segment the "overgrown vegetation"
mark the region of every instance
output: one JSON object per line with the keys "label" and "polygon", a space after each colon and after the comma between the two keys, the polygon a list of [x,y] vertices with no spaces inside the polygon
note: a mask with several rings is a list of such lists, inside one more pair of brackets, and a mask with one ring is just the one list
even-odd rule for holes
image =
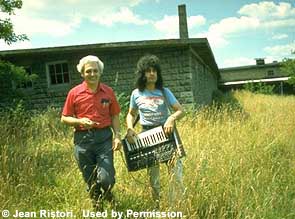
{"label": "overgrown vegetation", "polygon": [[[231,95],[241,107],[236,107],[229,103],[205,107],[196,113],[188,113],[187,117],[178,123],[179,130],[186,148],[187,156],[184,161],[184,178],[187,189],[185,198],[174,210],[180,210],[188,218],[218,218],[230,219],[245,218],[266,219],[279,218],[290,219],[295,218],[295,147],[295,117],[294,113],[295,97],[270,96],[245,92],[236,92]],[[2,209],[26,211],[36,211],[43,209],[65,211],[72,210],[77,217],[82,219],[82,209],[91,209],[91,205],[81,176],[73,157],[72,134],[72,128],[60,124],[60,111],[52,108],[42,112],[29,113],[19,106],[8,112],[1,112],[0,120],[2,127],[0,131],[0,205]],[[124,212],[129,209],[136,211],[146,211],[153,207],[145,170],[134,173],[128,173],[121,152],[115,152],[115,163],[117,175],[117,182],[114,191],[121,203],[118,210]],[[161,211],[168,211],[166,194],[168,189],[163,186]],[[167,185],[167,173],[165,165],[161,166],[161,184]]]}
{"label": "overgrown vegetation", "polygon": [[[23,67],[16,66],[9,62],[5,61],[1,61],[1,58],[0,60],[0,100],[3,104],[6,103],[11,103],[12,100],[17,100],[17,101],[22,99],[25,98],[24,93],[23,95],[22,89],[18,89],[19,86],[23,83],[36,80],[37,76],[36,74],[32,74],[30,75],[27,73]],[[0,107],[3,107],[1,103]]]}
{"label": "overgrown vegetation", "polygon": [[[26,83],[28,81],[34,81],[38,75],[34,74],[29,75],[23,67],[16,66],[0,57],[0,108],[7,104],[11,103],[11,99],[19,100],[23,98],[23,94],[21,89],[17,89],[22,83]],[[27,36],[23,34],[17,35],[13,29],[13,25],[11,21],[10,16],[14,14],[14,11],[22,7],[22,0],[0,0],[0,10],[1,14],[0,23],[0,39],[3,39],[5,43],[9,45],[15,42],[20,41],[28,40]]]}
{"label": "overgrown vegetation", "polygon": [[[23,34],[19,35],[15,34],[14,30],[13,29],[13,25],[10,18],[8,17],[13,14],[14,14],[14,10],[19,9],[22,7],[22,0],[1,0],[0,3],[0,10],[2,14],[0,21],[0,39],[4,39],[5,43],[10,44],[19,41],[29,40],[27,36]],[[6,13],[6,17],[4,16]]]}
{"label": "overgrown vegetation", "polygon": [[244,85],[244,89],[253,93],[262,94],[273,94],[274,92],[275,85],[267,85],[266,83],[260,82],[258,83],[247,83]]}
{"label": "overgrown vegetation", "polygon": [[295,88],[295,59],[284,59],[282,63],[281,71],[284,72],[286,72],[291,78],[286,82],[290,84]]}

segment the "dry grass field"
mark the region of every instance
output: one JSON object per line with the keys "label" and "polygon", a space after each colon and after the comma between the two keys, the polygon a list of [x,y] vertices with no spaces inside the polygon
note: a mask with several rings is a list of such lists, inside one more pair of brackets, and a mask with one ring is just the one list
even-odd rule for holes
{"label": "dry grass field", "polygon": [[[165,165],[161,166],[162,197],[161,212],[178,211],[183,212],[183,218],[250,219],[295,219],[295,96],[282,97],[254,94],[247,92],[236,92],[232,95],[235,101],[203,108],[195,112],[188,112],[187,116],[178,122],[178,128],[186,147],[187,157],[183,160],[184,166],[184,180],[186,188],[185,198],[179,202],[175,209],[168,209],[167,192],[168,175]],[[59,111],[52,109],[38,113],[29,113],[21,107],[17,107],[9,112],[2,112],[0,119],[0,213],[7,208],[12,214],[16,210],[34,212],[38,212],[42,209],[50,211],[72,211],[76,218],[83,218],[82,210],[92,210],[85,186],[74,159],[72,140],[72,129],[61,124],[59,120]],[[129,209],[138,212],[151,210],[153,205],[145,170],[132,173],[128,173],[124,161],[122,152],[115,152],[116,180],[114,191],[120,203],[118,211],[125,212]],[[110,214],[111,209],[108,209],[108,218],[112,218]]]}

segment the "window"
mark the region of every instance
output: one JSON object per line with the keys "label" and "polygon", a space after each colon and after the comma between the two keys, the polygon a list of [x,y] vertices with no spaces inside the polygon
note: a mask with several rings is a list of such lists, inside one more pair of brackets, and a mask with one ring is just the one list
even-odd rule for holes
{"label": "window", "polygon": [[69,75],[68,66],[67,62],[57,62],[53,63],[48,63],[47,66],[47,72],[49,85],[55,85],[64,84],[68,84],[69,82]]}
{"label": "window", "polygon": [[[29,81],[19,83],[16,87],[16,88],[20,88],[25,89],[34,87],[33,86],[33,82],[29,80]],[[27,66],[28,67],[24,67],[25,70],[28,75],[32,75],[32,68]]]}
{"label": "window", "polygon": [[267,76],[274,76],[274,71],[272,70],[268,70],[267,72]]}

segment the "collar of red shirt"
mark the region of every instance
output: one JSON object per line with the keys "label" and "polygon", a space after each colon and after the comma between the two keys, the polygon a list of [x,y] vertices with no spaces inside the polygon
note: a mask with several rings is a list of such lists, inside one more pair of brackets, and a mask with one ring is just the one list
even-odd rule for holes
{"label": "collar of red shirt", "polygon": [[[102,83],[100,82],[98,85],[98,86],[95,93],[96,93],[100,90],[101,91],[106,92],[106,86]],[[88,89],[86,82],[84,80],[82,84],[83,84],[84,91],[93,93]]]}

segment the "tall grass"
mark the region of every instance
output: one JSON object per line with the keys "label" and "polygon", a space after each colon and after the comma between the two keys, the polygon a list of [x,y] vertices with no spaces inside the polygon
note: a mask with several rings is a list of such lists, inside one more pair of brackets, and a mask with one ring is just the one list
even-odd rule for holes
{"label": "tall grass", "polygon": [[[186,148],[187,156],[184,160],[184,180],[186,188],[186,196],[175,209],[182,211],[186,218],[243,218],[268,219],[279,218],[290,219],[295,217],[295,97],[270,96],[253,94],[246,92],[237,92],[232,95],[236,100],[236,104],[224,104],[205,107],[196,112],[190,112],[178,125],[179,130]],[[80,219],[82,209],[92,209],[84,182],[73,157],[72,134],[72,129],[61,124],[59,120],[60,116],[58,111],[54,109],[49,109],[40,113],[29,113],[20,106],[10,112],[2,112],[0,119],[1,124],[0,135],[0,203],[1,209],[28,211],[37,211],[41,209],[65,211],[72,210]],[[146,211],[153,206],[145,170],[134,173],[128,173],[124,163],[122,153],[115,151],[116,183],[114,191],[120,202],[120,211],[125,212],[128,208],[137,211]],[[168,211],[167,192],[168,177],[165,165],[161,165],[162,198],[161,211]]]}

